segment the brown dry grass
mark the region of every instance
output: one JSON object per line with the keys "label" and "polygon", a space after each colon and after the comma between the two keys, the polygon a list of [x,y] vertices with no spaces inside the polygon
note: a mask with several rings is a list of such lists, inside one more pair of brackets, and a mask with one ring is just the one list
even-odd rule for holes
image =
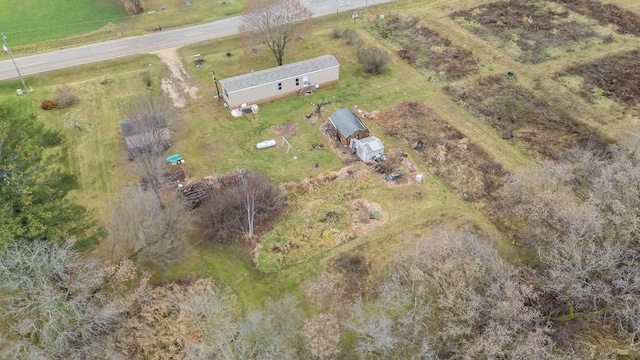
{"label": "brown dry grass", "polygon": [[453,46],[450,40],[441,36],[436,32],[420,24],[419,19],[415,18],[409,20],[398,17],[394,17],[387,20],[374,22],[370,25],[369,30],[400,48],[397,52],[398,56],[420,69],[427,69],[432,72],[429,80],[435,80],[435,78],[456,79],[477,71],[478,63],[471,52]]}
{"label": "brown dry grass", "polygon": [[502,166],[460,132],[451,126],[434,111],[421,102],[403,102],[393,109],[384,111],[373,120],[384,128],[386,134],[394,137],[414,148],[418,142],[423,142],[423,148],[415,153],[427,164],[429,170],[441,178],[447,185],[451,187],[467,201],[478,201],[493,193],[502,186],[502,179],[506,173]]}
{"label": "brown dry grass", "polygon": [[544,49],[564,47],[586,38],[597,38],[595,31],[588,25],[576,22],[569,17],[569,13],[561,7],[555,7],[547,3],[536,3],[520,0],[511,0],[498,2],[454,12],[450,15],[473,33],[486,39],[498,39],[501,47],[510,48],[517,54],[516,60],[527,63],[537,63],[548,59],[550,55]]}
{"label": "brown dry grass", "polygon": [[618,32],[625,34],[629,34],[640,35],[640,16],[615,4],[605,4],[599,1],[593,0],[557,0],[555,1],[578,13],[598,20],[600,24],[611,24],[616,25]]}
{"label": "brown dry grass", "polygon": [[580,76],[583,81],[581,88],[581,94],[586,97],[592,99],[598,95],[602,95],[632,107],[640,103],[640,63],[640,50],[633,51],[601,59],[591,63],[570,67],[564,72],[558,74],[558,77],[567,76]]}
{"label": "brown dry grass", "polygon": [[521,142],[530,150],[549,159],[557,159],[567,150],[577,146],[588,147],[596,149],[605,149],[609,142],[601,134],[583,124],[576,121],[562,111],[552,108],[545,102],[537,98],[529,91],[506,78],[494,76],[480,79],[477,84],[461,83],[446,87],[446,91],[461,105],[465,107],[475,114],[482,117],[506,138],[513,138]]}

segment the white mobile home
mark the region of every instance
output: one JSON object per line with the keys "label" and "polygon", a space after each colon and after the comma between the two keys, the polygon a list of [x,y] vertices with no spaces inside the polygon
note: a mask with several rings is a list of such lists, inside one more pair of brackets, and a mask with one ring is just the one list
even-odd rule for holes
{"label": "white mobile home", "polygon": [[300,91],[304,86],[315,85],[323,85],[339,81],[339,63],[333,55],[324,55],[315,58],[258,71],[221,80],[224,101],[232,108],[251,103],[259,103],[272,100]]}

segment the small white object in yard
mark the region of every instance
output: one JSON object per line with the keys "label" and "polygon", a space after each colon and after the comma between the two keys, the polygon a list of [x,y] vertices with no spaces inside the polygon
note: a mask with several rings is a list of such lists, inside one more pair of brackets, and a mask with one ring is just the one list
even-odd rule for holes
{"label": "small white object in yard", "polygon": [[357,110],[358,114],[362,114],[364,112],[360,109]]}
{"label": "small white object in yard", "polygon": [[379,19],[382,20],[386,19],[385,18],[385,15],[381,14],[380,16],[379,14]]}
{"label": "small white object in yard", "polygon": [[272,147],[276,146],[277,143],[276,140],[271,139],[273,140],[266,140],[259,143],[256,146],[257,149],[263,149]]}
{"label": "small white object in yard", "polygon": [[297,160],[297,156],[293,156],[293,159],[296,160]]}
{"label": "small white object in yard", "polygon": [[152,11],[148,11],[148,14],[152,14],[157,12],[154,10]]}
{"label": "small white object in yard", "polygon": [[417,174],[416,177],[416,182],[418,183],[422,183],[424,179],[424,178],[423,174]]}

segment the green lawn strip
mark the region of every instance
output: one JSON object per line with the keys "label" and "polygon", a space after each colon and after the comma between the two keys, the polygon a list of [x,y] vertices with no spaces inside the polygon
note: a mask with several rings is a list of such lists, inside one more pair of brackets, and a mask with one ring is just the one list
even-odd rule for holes
{"label": "green lawn strip", "polygon": [[[8,23],[11,30],[4,30],[15,55],[19,56],[81,45],[89,43],[110,40],[125,37],[142,35],[158,31],[160,27],[164,30],[213,21],[240,14],[246,4],[246,0],[229,1],[223,6],[220,1],[192,1],[192,6],[186,7],[184,1],[167,2],[163,0],[144,0],[143,5],[145,11],[140,15],[128,16],[116,0],[70,1],[57,0],[53,1],[33,0],[28,3],[36,3],[22,8],[18,11],[0,11],[0,23]],[[15,5],[2,5],[1,8],[20,8]],[[0,4],[9,2],[9,0],[0,0]]]}
{"label": "green lawn strip", "polygon": [[133,32],[147,31],[157,26],[162,26],[163,30],[183,26],[212,21],[240,14],[246,5],[246,0],[239,0],[227,1],[225,5],[221,5],[221,1],[191,1],[191,6],[186,6],[184,1],[176,1],[168,2],[164,0],[144,0],[143,5],[145,13],[131,17],[131,27],[124,31]]}
{"label": "green lawn strip", "polygon": [[110,23],[119,23],[126,19],[126,13],[116,0],[88,0],[82,1],[60,0],[34,0],[18,2],[10,0],[0,0],[0,22],[3,26],[2,30],[6,35],[10,46],[18,48],[22,45],[39,43],[71,37],[95,31]]}
{"label": "green lawn strip", "polygon": [[[150,280],[154,283],[190,279],[211,276],[226,286],[230,287],[238,297],[239,303],[243,311],[249,311],[260,308],[268,298],[279,298],[288,293],[294,293],[302,279],[278,274],[265,274],[257,271],[242,249],[235,246],[201,243],[194,246],[188,253],[184,260],[178,265],[158,274]],[[304,274],[308,277],[312,274]]]}

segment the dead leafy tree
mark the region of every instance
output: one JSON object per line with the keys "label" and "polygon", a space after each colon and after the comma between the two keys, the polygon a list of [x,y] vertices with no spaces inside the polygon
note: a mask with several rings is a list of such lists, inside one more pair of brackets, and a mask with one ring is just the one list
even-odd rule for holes
{"label": "dead leafy tree", "polygon": [[243,14],[239,31],[247,42],[251,44],[265,44],[273,54],[279,66],[283,64],[283,59],[287,45],[293,40],[303,35],[310,25],[311,12],[303,6],[299,0],[249,0]]}
{"label": "dead leafy tree", "polygon": [[144,10],[142,6],[142,4],[143,0],[119,0],[119,1],[122,5],[127,13],[130,15],[136,15],[141,14]]}
{"label": "dead leafy tree", "polygon": [[285,197],[280,188],[262,174],[254,171],[239,170],[238,172],[230,176],[221,187],[207,199],[203,206],[202,213],[204,217],[205,229],[209,236],[223,242],[244,235],[248,238],[252,238],[256,227],[277,215],[284,207]]}
{"label": "dead leafy tree", "polygon": [[117,328],[109,337],[115,354],[114,358],[197,359],[210,359],[219,354],[232,343],[238,329],[238,322],[236,318],[235,297],[219,287],[210,279],[202,279],[192,282],[179,284],[170,283],[155,287],[144,286],[129,294],[129,300],[123,304],[125,316]]}
{"label": "dead leafy tree", "polygon": [[94,341],[95,337],[109,330],[114,323],[105,310],[105,298],[102,293],[95,293],[95,289],[101,286],[104,279],[99,264],[82,258],[72,247],[57,247],[49,243],[36,242],[11,242],[0,250],[0,321],[3,335],[0,340],[0,358],[27,358],[31,359],[89,357],[84,351]]}
{"label": "dead leafy tree", "polygon": [[326,359],[338,357],[341,351],[340,340],[344,331],[344,318],[348,317],[349,309],[344,289],[338,284],[336,279],[330,275],[325,273],[317,277],[305,281],[301,286],[308,304],[312,308],[315,315],[305,321],[302,333],[302,337],[304,348],[307,354],[316,359]]}
{"label": "dead leafy tree", "polygon": [[516,230],[522,242],[536,247],[543,266],[540,278],[552,301],[546,303],[549,313],[558,321],[566,321],[578,318],[586,318],[604,321],[636,341],[640,328],[640,263],[638,259],[638,239],[640,235],[640,189],[637,185],[640,181],[640,166],[620,151],[613,150],[606,156],[598,156],[589,151],[575,150],[568,155],[571,161],[561,164],[543,163],[531,173],[509,177],[503,190],[500,203],[501,215],[511,223],[521,225]]}
{"label": "dead leafy tree", "polygon": [[110,235],[108,240],[111,244],[111,251],[112,261],[118,261],[122,259],[130,259],[142,263],[151,263],[157,266],[165,266],[180,259],[185,247],[186,238],[194,227],[192,214],[187,211],[184,204],[178,196],[173,194],[163,194],[161,203],[155,195],[137,188],[125,189],[120,199],[110,206]]}
{"label": "dead leafy tree", "polygon": [[166,97],[155,95],[145,95],[137,98],[122,109],[122,114],[128,121],[123,129],[129,156],[136,163],[138,171],[150,190],[154,192],[157,197],[161,202],[160,190],[163,184],[163,174],[165,167],[164,156],[170,145],[170,134],[167,124],[167,119],[175,116],[174,108]]}
{"label": "dead leafy tree", "polygon": [[340,351],[339,343],[341,334],[339,321],[336,315],[332,313],[320,313],[307,320],[304,325],[302,333],[306,351],[314,358],[322,359],[335,357]]}
{"label": "dead leafy tree", "polygon": [[355,334],[357,339],[354,350],[361,357],[417,358],[436,359],[436,355],[458,359],[489,359],[506,358],[521,359],[532,358],[541,359],[550,358],[549,350],[551,343],[547,331],[547,324],[539,311],[531,305],[537,295],[531,286],[521,283],[513,274],[515,270],[504,264],[492,248],[476,236],[460,232],[442,231],[418,241],[415,250],[395,261],[388,280],[380,289],[378,299],[368,302],[360,302],[355,305],[349,327]]}

